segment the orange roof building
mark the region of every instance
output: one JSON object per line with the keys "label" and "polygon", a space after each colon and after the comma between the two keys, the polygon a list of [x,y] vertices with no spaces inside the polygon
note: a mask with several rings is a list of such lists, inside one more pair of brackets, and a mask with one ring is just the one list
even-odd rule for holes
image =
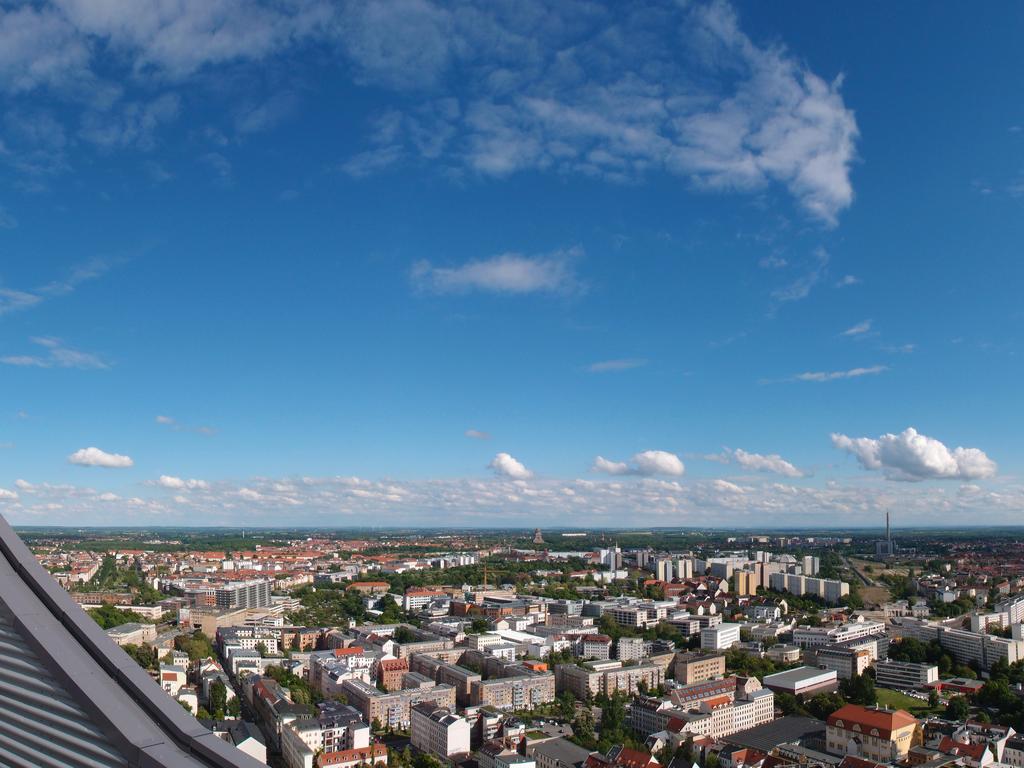
{"label": "orange roof building", "polygon": [[828,716],[826,734],[828,752],[838,755],[848,755],[884,763],[896,762],[905,758],[911,748],[923,742],[919,721],[906,711],[848,704]]}

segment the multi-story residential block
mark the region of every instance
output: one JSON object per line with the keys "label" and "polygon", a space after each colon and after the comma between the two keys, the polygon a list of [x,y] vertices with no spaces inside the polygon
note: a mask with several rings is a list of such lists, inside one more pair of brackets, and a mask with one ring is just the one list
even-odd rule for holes
{"label": "multi-story residential block", "polygon": [[850,622],[836,626],[822,627],[798,626],[793,631],[793,643],[805,649],[829,645],[836,645],[886,634],[886,626],[883,622],[865,620]]}
{"label": "multi-story residential block", "polygon": [[719,739],[737,732],[761,725],[774,719],[774,694],[770,689],[758,688],[731,700],[727,696],[703,701],[694,710],[672,715],[683,724],[682,732]]}
{"label": "multi-story residential block", "polygon": [[411,714],[411,743],[414,748],[446,759],[458,754],[468,754],[470,750],[470,723],[464,718],[460,717],[447,708],[434,706],[433,702],[421,702],[412,707]]}
{"label": "multi-story residential block", "polygon": [[386,746],[382,744],[374,744],[364,748],[330,752],[326,752],[319,757],[317,764],[319,768],[373,768],[377,766],[386,766],[388,762],[388,751]]}
{"label": "multi-story residential block", "polygon": [[549,673],[542,673],[487,680],[474,681],[471,687],[470,702],[476,706],[489,706],[499,710],[514,711],[534,708],[538,705],[555,701],[556,690],[555,677]]}
{"label": "multi-story residential block", "polygon": [[342,686],[342,690],[349,703],[359,711],[365,721],[372,724],[375,720],[383,726],[398,729],[405,729],[411,724],[411,707],[420,702],[429,701],[433,702],[438,706],[453,709],[456,705],[455,688],[449,685],[434,685],[431,680],[427,686],[387,693],[359,680],[345,680]]}
{"label": "multi-story residential block", "polygon": [[874,664],[877,686],[899,689],[915,689],[936,682],[938,678],[938,667],[932,664],[894,661],[890,660],[879,660]]}
{"label": "multi-story residential block", "polygon": [[853,704],[848,704],[830,715],[827,720],[826,737],[826,750],[833,755],[848,755],[887,764],[906,759],[911,748],[921,743],[922,739],[919,721],[905,711],[865,707]]}
{"label": "multi-story residential block", "polygon": [[1005,660],[1009,665],[1024,659],[1024,641],[1019,636],[1015,638],[1005,638],[983,633],[978,633],[952,627],[936,622],[906,617],[898,620],[898,631],[901,635],[913,637],[926,643],[936,640],[960,664],[975,665],[986,670],[999,660]]}
{"label": "multi-story residential block", "polygon": [[436,657],[423,654],[417,654],[410,657],[409,664],[410,670],[421,674],[440,684],[447,684],[455,687],[457,702],[460,706],[469,706],[473,683],[482,680],[481,674],[467,668],[446,662]]}
{"label": "multi-story residential block", "polygon": [[1000,612],[1005,612],[1008,617],[1008,623],[1012,625],[1024,622],[1024,595],[1019,595],[1000,602],[995,605],[995,611]]}
{"label": "multi-story residential block", "polygon": [[638,661],[642,659],[646,656],[647,643],[643,638],[621,637],[616,644],[616,657],[621,661]]}
{"label": "multi-story residential block", "polygon": [[771,589],[778,591],[786,591],[798,596],[813,595],[821,598],[831,604],[838,604],[843,597],[849,594],[849,584],[841,581],[824,579],[789,573],[770,573],[769,578],[769,585]]}
{"label": "multi-story residential block", "polygon": [[722,623],[715,626],[706,628],[701,630],[701,649],[713,651],[726,650],[740,643],[740,625],[732,623]]}
{"label": "multi-story residential block", "polygon": [[818,668],[834,670],[839,679],[848,680],[863,673],[871,666],[875,656],[870,649],[862,647],[826,646],[807,653],[813,653]]}
{"label": "multi-story residential block", "polygon": [[586,659],[608,660],[611,656],[612,639],[606,635],[600,634],[588,634],[581,637],[580,643],[581,651],[580,655]]}
{"label": "multi-story residential block", "polygon": [[661,667],[648,663],[625,666],[619,661],[609,661],[577,665],[557,665],[556,670],[556,683],[558,691],[568,691],[581,700],[601,693],[611,695],[619,691],[631,694],[639,693],[641,685],[652,691],[663,683],[664,675]]}
{"label": "multi-story residential block", "polygon": [[[247,608],[268,607],[272,605],[271,596],[272,581],[268,579],[255,579],[246,581],[228,582],[220,585],[216,585],[209,589],[186,590],[186,599],[192,595],[208,594],[212,590],[212,606],[222,610],[230,610],[240,608]],[[197,605],[209,604],[209,600],[201,599],[192,604]]]}
{"label": "multi-story residential block", "polygon": [[392,692],[400,689],[403,676],[406,672],[410,671],[410,664],[408,659],[382,659],[378,665],[378,680],[382,687],[388,692]]}
{"label": "multi-story residential block", "polygon": [[724,654],[714,653],[686,652],[676,654],[673,664],[673,676],[676,681],[685,685],[704,681],[724,676],[726,668]]}
{"label": "multi-story residential block", "polygon": [[132,622],[116,626],[106,630],[107,636],[120,646],[129,645],[140,645],[144,643],[151,642],[156,639],[157,634],[155,625]]}
{"label": "multi-story residential block", "polygon": [[287,768],[313,768],[316,753],[330,753],[343,750],[367,748],[370,743],[370,727],[362,719],[358,711],[352,707],[333,703],[323,709],[319,717],[292,721],[281,730],[281,753]]}

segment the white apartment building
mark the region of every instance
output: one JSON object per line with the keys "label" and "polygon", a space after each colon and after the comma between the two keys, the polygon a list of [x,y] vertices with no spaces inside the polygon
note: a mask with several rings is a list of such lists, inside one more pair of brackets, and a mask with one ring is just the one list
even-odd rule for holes
{"label": "white apartment building", "polygon": [[771,589],[778,591],[788,591],[797,596],[810,595],[815,595],[832,604],[839,603],[843,597],[849,594],[849,584],[841,581],[809,577],[800,574],[784,573],[770,573],[769,578],[769,585]]}
{"label": "white apartment building", "polygon": [[621,661],[638,661],[644,658],[646,654],[646,641],[642,638],[633,638],[621,637],[617,643],[617,658]]}
{"label": "white apartment building", "polygon": [[900,635],[913,637],[925,643],[935,640],[960,664],[976,664],[983,669],[988,669],[1001,658],[1010,664],[1024,659],[1024,640],[1019,639],[1020,631],[1016,631],[1017,638],[1010,639],[948,627],[942,624],[921,619],[903,618],[900,622]]}
{"label": "white apartment building", "polygon": [[729,649],[740,642],[740,635],[741,625],[733,623],[722,623],[715,626],[708,627],[701,630],[701,649],[716,651]]}
{"label": "white apartment building", "polygon": [[772,721],[774,717],[774,694],[771,690],[762,688],[745,694],[742,698],[729,701],[722,697],[701,702],[696,711],[674,715],[678,719],[686,721],[684,731],[697,735],[703,735],[718,739]]}
{"label": "white apartment building", "polygon": [[886,625],[882,622],[864,620],[851,622],[833,627],[819,627],[799,626],[793,630],[793,643],[804,649],[849,642],[872,636],[886,634]]}
{"label": "white apartment building", "polygon": [[927,663],[904,662],[889,660],[880,660],[875,663],[876,680],[877,686],[899,689],[914,689],[938,681],[938,667]]}
{"label": "white apartment building", "polygon": [[458,716],[447,708],[437,707],[431,702],[424,702],[413,706],[411,713],[411,745],[422,751],[447,759],[454,755],[471,752],[470,741],[471,726],[466,719]]}

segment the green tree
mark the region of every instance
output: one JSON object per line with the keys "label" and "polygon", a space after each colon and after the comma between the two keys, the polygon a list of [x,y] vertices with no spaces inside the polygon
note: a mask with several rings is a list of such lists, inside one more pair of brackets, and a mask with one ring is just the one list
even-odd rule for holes
{"label": "green tree", "polygon": [[957,721],[966,721],[970,713],[970,707],[966,698],[962,696],[955,696],[948,701],[945,713],[946,719]]}
{"label": "green tree", "polygon": [[209,707],[215,719],[224,719],[227,705],[227,692],[225,684],[219,680],[211,683],[209,698]]}
{"label": "green tree", "polygon": [[241,704],[239,698],[236,696],[227,702],[227,715],[233,718],[239,718],[241,715]]}

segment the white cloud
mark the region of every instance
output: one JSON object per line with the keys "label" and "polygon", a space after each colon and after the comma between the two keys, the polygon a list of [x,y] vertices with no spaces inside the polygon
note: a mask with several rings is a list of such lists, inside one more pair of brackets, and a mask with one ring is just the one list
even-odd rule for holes
{"label": "white cloud", "polygon": [[514,294],[545,293],[566,293],[575,289],[577,284],[571,263],[583,253],[578,247],[543,255],[529,256],[516,253],[507,253],[480,260],[471,261],[457,267],[437,267],[426,261],[421,261],[414,265],[412,272],[413,283],[420,289],[436,293],[463,293],[474,291]]}
{"label": "white cloud", "polygon": [[464,528],[506,526],[562,525],[589,528],[621,525],[624,519],[635,525],[703,525],[710,515],[726,515],[737,528],[763,528],[765,518],[794,527],[847,527],[865,524],[864,520],[883,522],[885,509],[897,510],[901,525],[957,524],[965,519],[984,519],[994,524],[1014,524],[1024,512],[1024,484],[1012,477],[992,479],[984,487],[958,482],[953,485],[893,483],[869,476],[847,483],[826,476],[822,484],[748,478],[741,482],[647,477],[573,478],[427,478],[410,480],[307,476],[299,478],[254,477],[240,483],[220,480],[207,490],[188,493],[162,490],[152,481],[153,496],[100,502],[103,491],[83,486],[41,483],[16,486],[21,498],[7,501],[3,514],[14,524],[113,525],[194,525],[197,518],[210,525],[279,525],[283,514],[296,525],[333,526],[385,518],[398,525],[444,524]]}
{"label": "white cloud", "polygon": [[820,281],[824,275],[830,260],[830,255],[822,248],[818,248],[814,253],[810,263],[805,272],[789,283],[772,291],[771,296],[777,302],[782,303],[798,301],[806,298]]}
{"label": "white cloud", "polygon": [[59,368],[74,368],[86,370],[93,369],[106,369],[110,366],[97,355],[80,351],[67,346],[62,340],[51,337],[35,337],[29,340],[38,346],[45,348],[46,352],[42,355],[9,355],[0,357],[0,363],[22,367]]}
{"label": "white cloud", "polygon": [[713,487],[717,490],[732,494],[741,494],[746,493],[744,489],[738,485],[729,481],[721,479],[716,479],[712,481]]}
{"label": "white cloud", "polygon": [[836,284],[837,287],[844,287],[856,285],[861,283],[861,280],[855,276],[847,274],[838,280]]}
{"label": "white cloud", "polygon": [[857,336],[865,334],[871,331],[873,321],[868,319],[854,325],[841,332],[841,335],[849,337]]}
{"label": "white cloud", "polygon": [[[664,0],[609,9],[598,5],[521,3],[509,6],[476,0],[453,4],[432,0],[400,0],[333,3],[328,0],[212,0],[138,1],[53,0],[19,6],[0,14],[0,89],[16,95],[44,88],[83,109],[79,136],[102,147],[153,146],[156,130],[178,114],[160,100],[177,98],[167,89],[209,73],[227,95],[241,66],[257,66],[273,83],[289,63],[282,54],[310,43],[332,48],[346,57],[343,67],[358,86],[402,92],[400,129],[386,142],[376,141],[342,165],[345,171],[359,177],[406,160],[430,160],[445,174],[469,172],[494,177],[533,171],[593,176],[619,181],[667,171],[695,189],[753,191],[781,187],[813,218],[831,225],[854,198],[849,169],[856,158],[857,124],[841,93],[842,76],[821,77],[779,43],[756,41],[743,32],[733,7],[722,0],[697,5]],[[226,106],[239,136],[274,125],[293,109],[293,94],[283,92]],[[125,101],[129,86],[143,84],[153,96],[150,102]],[[58,155],[48,165],[71,167]]]}
{"label": "white cloud", "polygon": [[647,365],[648,360],[640,358],[623,358],[596,362],[591,364],[586,368],[590,372],[596,373],[622,371],[633,369]]}
{"label": "white cloud", "polygon": [[618,475],[630,474],[630,466],[625,462],[615,462],[598,455],[595,459],[592,466],[593,471],[607,474]]}
{"label": "white cloud", "polygon": [[534,474],[529,470],[519,461],[506,452],[500,452],[494,458],[487,467],[493,470],[496,475],[517,480],[528,479]]}
{"label": "white cloud", "polygon": [[[753,190],[776,184],[783,185],[809,214],[829,224],[854,199],[849,174],[858,134],[855,118],[840,95],[841,78],[826,82],[779,45],[760,46],[741,31],[734,10],[725,2],[681,8],[668,3],[641,6],[613,15],[596,8],[550,8],[538,13],[499,13],[493,5],[469,3],[457,12],[442,4],[407,0],[404,11],[380,6],[344,15],[345,46],[368,82],[423,94],[423,107],[435,102],[439,90],[447,96],[461,95],[465,108],[430,128],[450,149],[448,157],[483,175],[502,176],[528,170],[571,172],[623,181],[657,169],[674,173],[699,188]],[[443,75],[457,66],[462,94],[442,91]],[[422,20],[408,45],[398,43],[414,18]],[[404,130],[413,135],[419,120],[411,111]],[[421,154],[436,158],[440,150],[436,140]]]}
{"label": "white cloud", "polygon": [[660,450],[648,450],[634,454],[631,460],[631,464],[609,460],[601,456],[597,456],[592,465],[592,471],[606,474],[652,476],[657,475],[682,476],[685,471],[684,464],[676,454]]}
{"label": "white cloud", "polygon": [[951,451],[939,440],[920,434],[912,426],[897,434],[887,433],[876,439],[867,437],[853,438],[837,433],[830,435],[834,446],[854,456],[865,470],[881,470],[890,480],[915,481],[930,479],[979,479],[994,477],[998,466],[981,449],[957,447]]}
{"label": "white cloud", "polygon": [[792,478],[803,477],[804,473],[792,464],[777,454],[767,454],[749,453],[741,449],[736,449],[730,453],[736,463],[746,469],[764,472],[769,472]]}
{"label": "white cloud", "polygon": [[0,501],[16,501],[20,498],[16,492],[4,488],[0,488]]}
{"label": "white cloud", "polygon": [[888,370],[888,366],[880,365],[866,367],[862,367],[839,371],[813,372],[806,372],[795,375],[792,379],[797,381],[820,382],[825,382],[880,374]]}
{"label": "white cloud", "polygon": [[467,429],[464,433],[465,436],[472,439],[481,440],[489,440],[491,436],[488,432],[482,431],[475,429]]}
{"label": "white cloud", "polygon": [[112,468],[123,468],[132,467],[134,463],[130,456],[108,453],[96,447],[87,447],[79,450],[68,456],[69,463],[84,466],[88,466]]}
{"label": "white cloud", "polygon": [[156,423],[162,425],[173,425],[176,423],[174,418],[167,416],[162,415],[158,415],[154,418]]}
{"label": "white cloud", "polygon": [[164,488],[175,490],[180,490],[184,489],[191,490],[208,490],[210,486],[206,481],[194,479],[185,479],[174,476],[161,475],[157,481],[158,485]]}

